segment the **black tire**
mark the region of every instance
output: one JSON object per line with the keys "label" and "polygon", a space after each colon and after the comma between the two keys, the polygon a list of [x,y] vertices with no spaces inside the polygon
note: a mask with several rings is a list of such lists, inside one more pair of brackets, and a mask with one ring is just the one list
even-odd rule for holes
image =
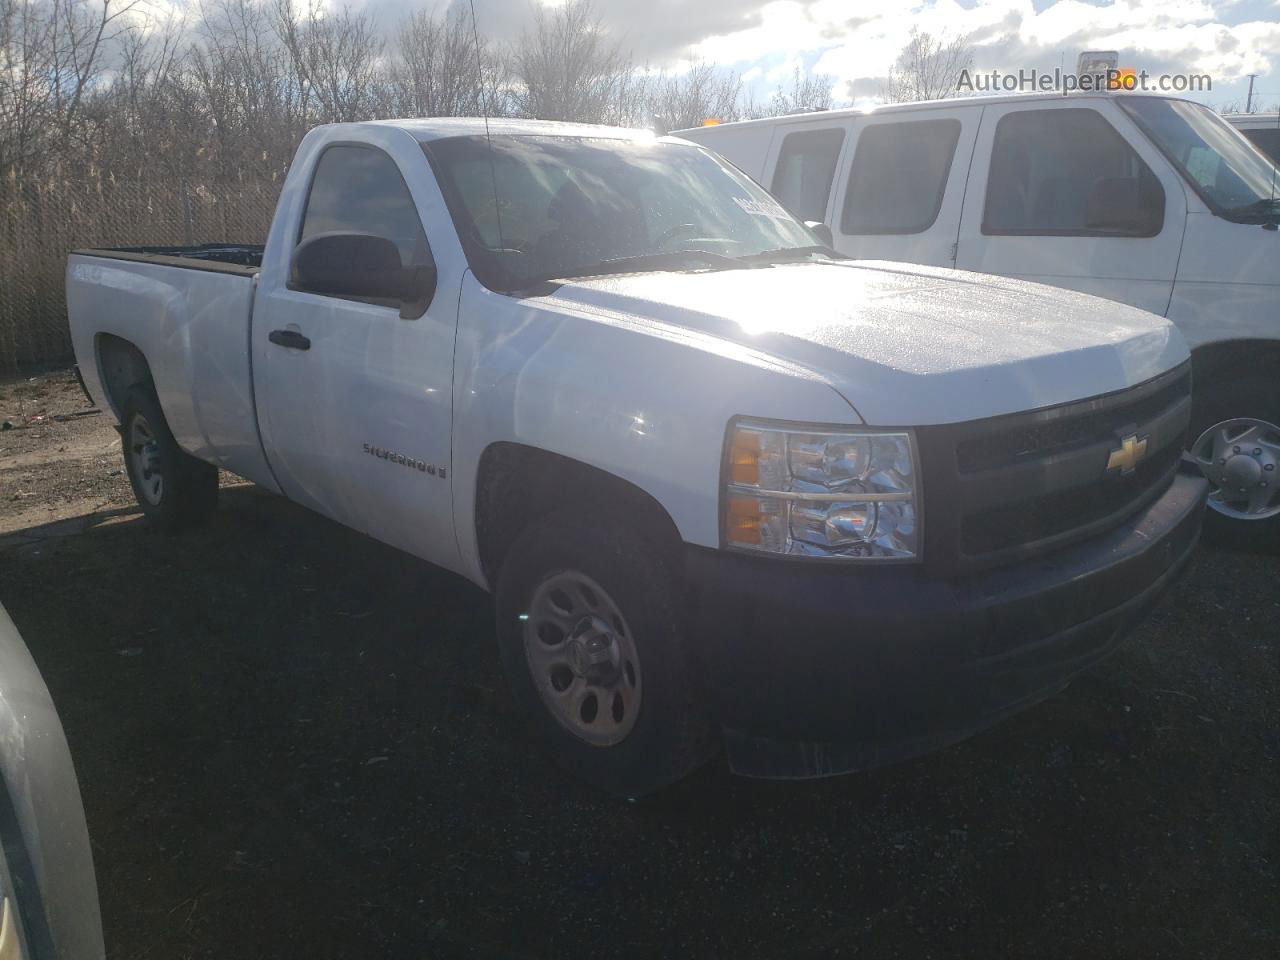
{"label": "black tire", "polygon": [[[503,666],[516,700],[530,718],[548,752],[563,768],[610,794],[633,798],[648,794],[691,773],[715,753],[719,742],[700,700],[692,662],[684,647],[675,556],[639,524],[603,517],[586,524],[583,509],[560,510],[536,521],[521,533],[504,558],[496,593],[497,634]],[[604,746],[586,742],[554,714],[535,683],[524,644],[536,641],[533,621],[523,618],[538,592],[556,577],[581,573],[606,592],[605,600],[622,613],[642,676],[641,694],[632,727],[619,742]]]}
{"label": "black tire", "polygon": [[[1211,382],[1196,389],[1187,440],[1190,450],[1196,452],[1198,439],[1210,428],[1220,423],[1240,418],[1258,419],[1280,427],[1280,379],[1257,377],[1246,377],[1235,380]],[[1213,507],[1212,498],[1205,517],[1204,533],[1206,540],[1243,549],[1274,551],[1280,548],[1280,513],[1264,519],[1242,519],[1228,516]],[[1280,487],[1280,467],[1273,466],[1261,475],[1273,487]],[[1269,451],[1264,450],[1264,456],[1269,457]]]}
{"label": "black tire", "polygon": [[[218,471],[216,467],[187,454],[179,447],[172,434],[152,388],[146,384],[139,384],[129,389],[122,411],[121,439],[126,469],[135,496],[147,520],[162,529],[173,531],[193,525],[207,518],[216,509],[218,493]],[[140,444],[143,434],[136,431],[143,431],[151,439],[145,444]]]}

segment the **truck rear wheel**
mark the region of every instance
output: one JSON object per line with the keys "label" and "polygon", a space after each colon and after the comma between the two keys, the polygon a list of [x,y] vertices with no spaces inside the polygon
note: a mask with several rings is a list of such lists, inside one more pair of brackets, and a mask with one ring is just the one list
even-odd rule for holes
{"label": "truck rear wheel", "polygon": [[1206,535],[1219,542],[1255,549],[1275,549],[1280,546],[1280,383],[1262,378],[1246,378],[1234,381],[1211,383],[1195,399],[1188,438],[1190,454],[1211,484],[1205,526]]}
{"label": "truck rear wheel", "polygon": [[168,426],[154,392],[149,385],[138,384],[131,388],[124,403],[121,434],[126,470],[136,498],[147,520],[164,529],[175,530],[195,523],[207,517],[217,506],[218,472],[216,467],[188,455],[178,446]]}
{"label": "truck rear wheel", "polygon": [[677,576],[660,545],[634,525],[604,518],[585,528],[580,509],[558,511],[534,523],[517,538],[503,564],[497,587],[497,625],[501,660],[513,691],[553,758],[569,771],[609,793],[630,798],[652,792],[692,772],[716,751],[716,738],[702,706],[681,631]]}

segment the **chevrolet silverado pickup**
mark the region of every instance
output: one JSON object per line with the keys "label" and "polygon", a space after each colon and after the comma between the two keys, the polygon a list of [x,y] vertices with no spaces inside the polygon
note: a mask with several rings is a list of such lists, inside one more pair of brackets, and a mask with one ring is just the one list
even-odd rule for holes
{"label": "chevrolet silverado pickup", "polygon": [[87,390],[118,418],[127,472],[145,515],[164,527],[182,527],[214,509],[219,467],[495,592],[500,661],[533,726],[562,765],[609,791],[634,797],[680,778],[722,747],[739,774],[805,778],[871,767],[953,742],[1050,695],[1113,648],[1186,564],[1199,535],[1207,483],[1178,469],[1190,408],[1189,349],[1170,323],[1132,307],[1014,279],[839,257],[749,178],[701,146],[642,132],[534,121],[438,119],[327,125],[307,134],[286,179],[266,245],[76,251],[68,260],[68,302],[75,349]]}

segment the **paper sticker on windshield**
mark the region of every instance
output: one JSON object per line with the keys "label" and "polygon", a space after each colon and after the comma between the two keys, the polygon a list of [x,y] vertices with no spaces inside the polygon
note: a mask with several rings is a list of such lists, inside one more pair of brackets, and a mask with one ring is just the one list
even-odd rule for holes
{"label": "paper sticker on windshield", "polygon": [[791,219],[789,214],[775,201],[771,199],[757,200],[735,197],[734,202],[742,209],[751,215],[779,219]]}

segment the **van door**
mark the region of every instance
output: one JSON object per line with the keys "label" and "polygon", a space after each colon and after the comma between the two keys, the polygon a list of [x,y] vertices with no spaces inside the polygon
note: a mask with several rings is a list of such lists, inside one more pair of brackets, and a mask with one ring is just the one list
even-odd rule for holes
{"label": "van door", "polygon": [[831,223],[838,251],[854,257],[911,262],[948,267],[953,266],[969,163],[982,115],[981,107],[919,111],[906,111],[866,116],[856,124],[843,168],[845,174],[837,188]]}
{"label": "van door", "polygon": [[1186,197],[1176,174],[1123,113],[1108,101],[1063,100],[988,105],[976,146],[958,244],[957,267],[1047,283],[1124,302],[1163,315],[1168,311],[1186,216]]}

